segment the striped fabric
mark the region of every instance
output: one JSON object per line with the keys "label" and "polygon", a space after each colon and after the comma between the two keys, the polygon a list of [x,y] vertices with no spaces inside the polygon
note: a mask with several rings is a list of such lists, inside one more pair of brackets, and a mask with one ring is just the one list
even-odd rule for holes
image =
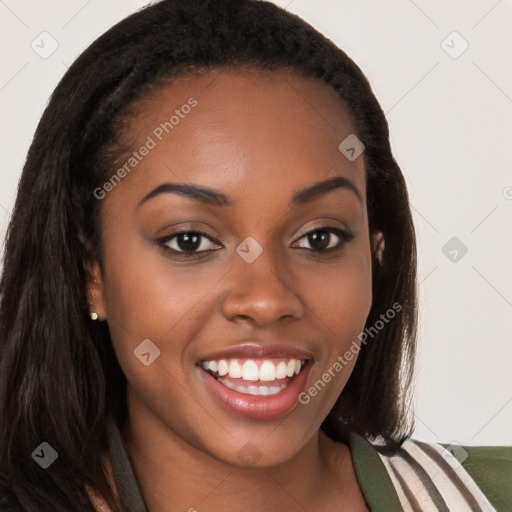
{"label": "striped fabric", "polygon": [[409,512],[491,512],[496,511],[460,463],[464,457],[464,450],[460,448],[458,454],[456,445],[454,450],[445,449],[439,444],[421,442],[417,440],[407,439],[399,451],[390,457],[379,451],[379,455],[389,474],[404,511]]}

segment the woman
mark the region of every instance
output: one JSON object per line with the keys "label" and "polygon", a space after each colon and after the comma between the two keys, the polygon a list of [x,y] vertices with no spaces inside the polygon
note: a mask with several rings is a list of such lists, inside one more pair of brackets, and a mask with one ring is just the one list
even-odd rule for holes
{"label": "woman", "polygon": [[6,510],[214,511],[223,509],[268,510],[504,510],[512,504],[506,486],[512,472],[511,448],[462,449],[467,456],[413,440],[409,392],[414,359],[416,322],[415,239],[404,179],[390,151],[387,123],[364,75],[344,53],[303,21],[270,3],[248,0],[188,1],[164,0],[129,16],[93,43],[70,68],[55,91],[39,125],[24,168],[6,245],[0,317],[2,351],[0,388],[1,492]]}

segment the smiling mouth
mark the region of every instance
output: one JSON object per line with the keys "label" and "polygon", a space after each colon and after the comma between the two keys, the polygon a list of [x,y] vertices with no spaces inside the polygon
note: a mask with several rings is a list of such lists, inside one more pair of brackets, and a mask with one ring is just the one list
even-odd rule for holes
{"label": "smiling mouth", "polygon": [[226,358],[224,359],[199,361],[199,366],[221,384],[228,388],[244,395],[265,396],[276,395],[286,388],[303,369],[307,365],[308,359],[283,358],[257,359]]}

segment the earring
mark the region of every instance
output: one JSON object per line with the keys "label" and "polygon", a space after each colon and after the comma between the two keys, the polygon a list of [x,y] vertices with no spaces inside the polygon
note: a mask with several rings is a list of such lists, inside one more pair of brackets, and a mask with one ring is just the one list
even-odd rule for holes
{"label": "earring", "polygon": [[[90,318],[94,321],[98,320],[98,314],[94,311],[90,313]],[[90,304],[88,305],[92,307],[93,305],[92,303],[88,303]]]}

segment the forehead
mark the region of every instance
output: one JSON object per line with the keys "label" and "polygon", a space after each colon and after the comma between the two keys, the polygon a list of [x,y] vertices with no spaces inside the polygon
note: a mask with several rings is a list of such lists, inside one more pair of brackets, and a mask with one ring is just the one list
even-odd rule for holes
{"label": "forehead", "polygon": [[331,176],[345,176],[355,181],[364,197],[364,170],[363,157],[350,161],[339,150],[340,143],[355,132],[352,120],[342,100],[334,90],[319,80],[303,77],[290,70],[269,71],[251,68],[218,69],[180,78],[159,87],[136,105],[128,124],[130,151],[117,162],[117,166],[126,164],[132,151],[136,152],[145,145],[152,148],[137,160],[120,187],[116,187],[116,194],[123,189],[137,196],[165,181],[194,183],[213,188],[221,186],[227,193],[247,190],[270,196],[288,189],[295,190]]}

